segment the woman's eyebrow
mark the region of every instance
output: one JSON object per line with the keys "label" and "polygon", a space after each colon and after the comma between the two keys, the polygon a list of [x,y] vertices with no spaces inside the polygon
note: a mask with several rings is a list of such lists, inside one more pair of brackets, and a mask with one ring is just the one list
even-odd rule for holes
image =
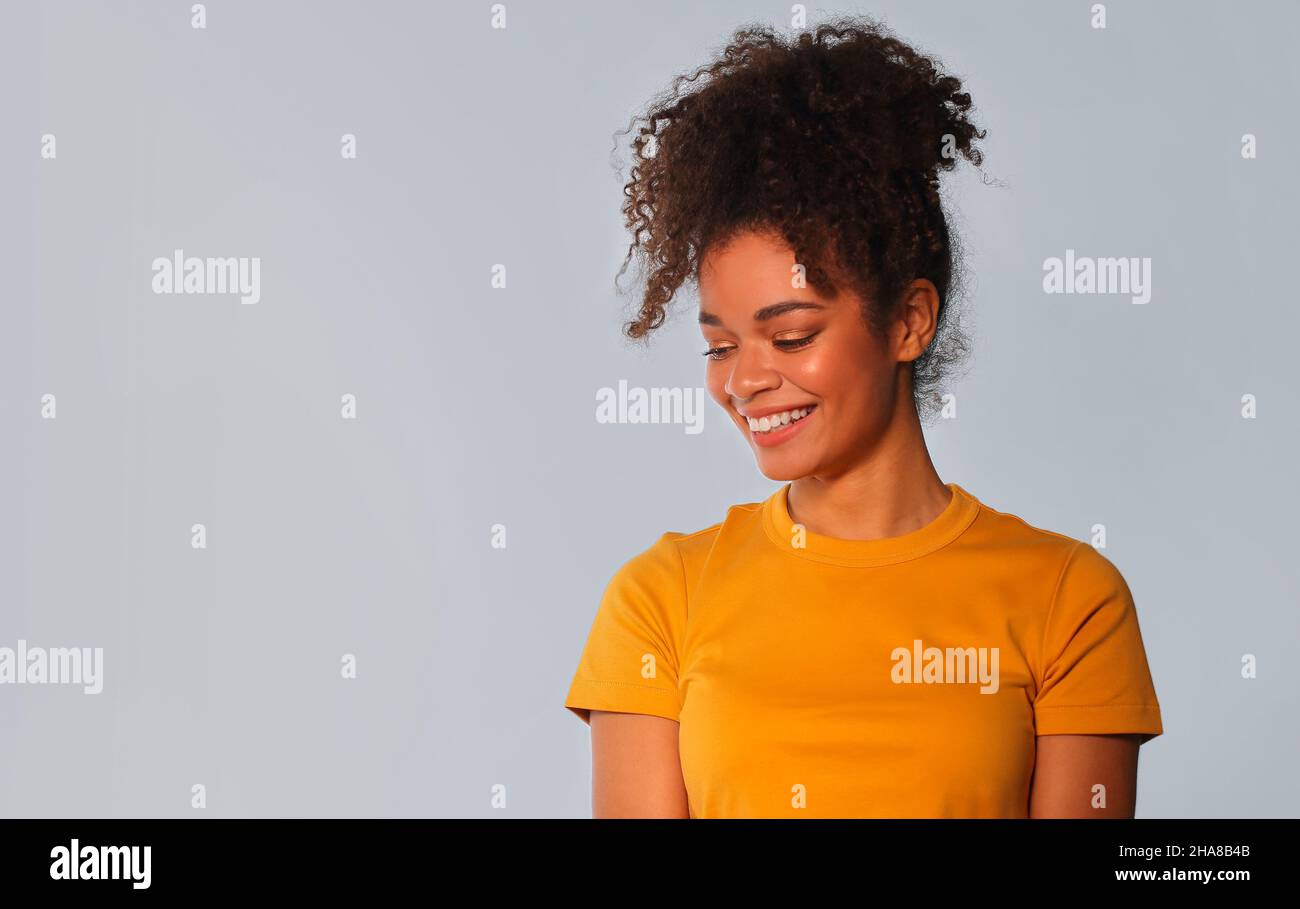
{"label": "woman's eyebrow", "polygon": [[[823,304],[810,301],[792,300],[771,304],[756,311],[753,318],[757,322],[766,321],[791,311],[802,309],[809,309],[822,310],[826,308]],[[699,315],[699,324],[722,327],[723,323],[719,316],[701,309]]]}

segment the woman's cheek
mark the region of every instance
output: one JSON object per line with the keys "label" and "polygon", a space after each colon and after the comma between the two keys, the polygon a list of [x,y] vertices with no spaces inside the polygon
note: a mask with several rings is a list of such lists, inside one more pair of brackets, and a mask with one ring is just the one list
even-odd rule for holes
{"label": "woman's cheek", "polygon": [[833,389],[836,384],[836,358],[823,350],[817,350],[804,357],[792,369],[790,376],[804,391],[819,397]]}

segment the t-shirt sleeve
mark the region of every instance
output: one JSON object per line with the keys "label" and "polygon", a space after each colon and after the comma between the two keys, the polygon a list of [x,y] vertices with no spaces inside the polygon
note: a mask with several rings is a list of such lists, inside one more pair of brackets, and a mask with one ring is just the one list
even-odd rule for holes
{"label": "t-shirt sleeve", "polygon": [[1142,743],[1163,733],[1160,710],[1149,668],[1132,595],[1121,573],[1108,559],[1087,543],[1079,540],[1069,552],[1045,626],[1040,665],[1042,675],[1034,702],[1036,734],[1142,734]]}
{"label": "t-shirt sleeve", "polygon": [[591,710],[646,714],[677,720],[679,712],[678,670],[686,616],[685,573],[675,539],[681,534],[664,533],[654,545],[627,561],[617,570],[604,592],[565,700],[565,706],[589,725]]}

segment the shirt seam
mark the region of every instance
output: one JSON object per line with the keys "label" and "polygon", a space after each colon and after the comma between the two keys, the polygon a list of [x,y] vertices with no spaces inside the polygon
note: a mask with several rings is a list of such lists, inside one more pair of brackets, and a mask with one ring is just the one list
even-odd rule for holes
{"label": "shirt seam", "polygon": [[1102,705],[1044,705],[1035,707],[1036,711],[1055,710],[1103,710],[1115,708],[1160,710],[1157,704],[1104,704]]}
{"label": "shirt seam", "polygon": [[1046,678],[1046,672],[1048,668],[1046,664],[1046,642],[1051,620],[1055,611],[1064,577],[1073,558],[1080,546],[1087,545],[1082,541],[1074,540],[1075,545],[1071,547],[1058,574],[1053,590],[1046,619],[1044,623],[1039,649],[1039,658],[1040,676],[1035,694],[1035,704]]}
{"label": "shirt seam", "polygon": [[675,694],[673,689],[628,682],[618,681],[612,681],[584,678],[580,678],[575,681],[587,684],[613,686],[630,687],[667,694]]}
{"label": "shirt seam", "polygon": [[[677,559],[680,572],[682,596],[682,641],[683,647],[686,634],[686,624],[689,619],[690,610],[686,568],[683,554],[677,540],[671,540]],[[679,688],[682,671],[682,658],[683,654],[679,652],[679,642],[673,638],[670,626],[669,631],[670,642],[673,648],[674,676],[679,682]]]}

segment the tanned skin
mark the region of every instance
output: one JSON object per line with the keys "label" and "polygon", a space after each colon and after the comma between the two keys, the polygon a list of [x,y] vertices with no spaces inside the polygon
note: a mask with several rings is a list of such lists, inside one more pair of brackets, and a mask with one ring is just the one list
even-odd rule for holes
{"label": "tanned skin", "polygon": [[[700,325],[707,348],[717,352],[706,358],[708,392],[741,431],[765,477],[791,483],[788,504],[791,517],[814,533],[846,539],[869,540],[902,535],[926,526],[947,507],[951,496],[930,459],[912,396],[910,363],[924,351],[937,330],[939,295],[932,281],[917,279],[909,288],[888,339],[873,336],[860,317],[861,299],[844,289],[836,298],[823,297],[810,287],[792,287],[793,252],[776,237],[750,231],[706,255],[700,274]],[[660,717],[591,710],[593,756],[593,817],[685,818],[691,816],[678,751],[678,722]],[[1035,818],[1125,818],[1134,816],[1140,735],[1039,735],[1027,814]],[[741,408],[795,401],[816,403],[825,413],[790,445],[755,446]],[[1105,807],[1094,807],[1094,786],[1105,786]],[[793,301],[816,306],[787,308],[771,316],[772,306]]]}

